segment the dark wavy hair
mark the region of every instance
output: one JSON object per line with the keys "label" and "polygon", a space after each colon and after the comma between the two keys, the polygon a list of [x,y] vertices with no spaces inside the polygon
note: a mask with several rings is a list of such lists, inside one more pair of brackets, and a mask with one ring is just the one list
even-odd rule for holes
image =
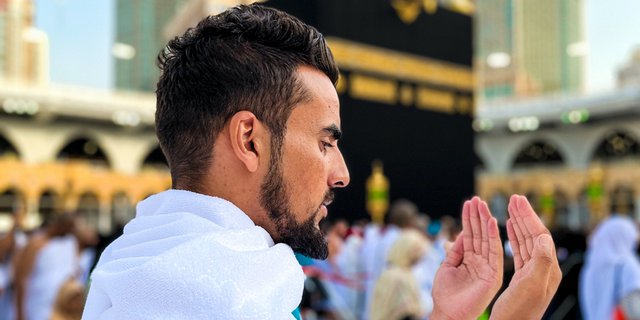
{"label": "dark wavy hair", "polygon": [[296,69],[301,66],[310,66],[323,72],[335,85],[338,78],[338,69],[322,34],[312,27],[282,11],[258,5],[242,5],[204,19],[184,34],[171,40],[158,57],[157,63],[162,71],[157,86],[156,134],[169,164],[174,188],[187,189],[197,191],[202,187],[202,179],[211,162],[214,141],[229,119],[236,113],[244,110],[252,112],[271,131],[273,152],[279,153],[285,133],[287,120],[294,106],[307,99],[305,90],[296,75]]}

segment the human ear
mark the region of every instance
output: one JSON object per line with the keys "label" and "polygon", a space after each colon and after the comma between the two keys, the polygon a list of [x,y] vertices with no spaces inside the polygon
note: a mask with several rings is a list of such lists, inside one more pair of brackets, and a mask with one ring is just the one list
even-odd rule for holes
{"label": "human ear", "polygon": [[262,147],[260,137],[264,131],[261,123],[253,113],[248,111],[240,111],[232,116],[229,122],[229,135],[231,146],[235,155],[244,165],[249,172],[256,172],[259,164],[259,158],[262,153],[261,147]]}

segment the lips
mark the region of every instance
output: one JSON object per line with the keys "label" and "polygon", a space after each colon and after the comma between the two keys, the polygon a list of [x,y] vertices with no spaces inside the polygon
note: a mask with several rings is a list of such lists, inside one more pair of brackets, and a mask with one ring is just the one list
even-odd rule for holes
{"label": "lips", "polygon": [[318,222],[328,216],[328,211],[327,207],[333,202],[334,198],[334,193],[332,190],[328,190],[322,203],[319,208],[318,214],[319,220],[318,218]]}
{"label": "lips", "polygon": [[325,205],[321,205],[316,213],[314,217],[314,222],[316,229],[320,230],[320,222],[325,219],[328,215],[328,211],[326,206]]}

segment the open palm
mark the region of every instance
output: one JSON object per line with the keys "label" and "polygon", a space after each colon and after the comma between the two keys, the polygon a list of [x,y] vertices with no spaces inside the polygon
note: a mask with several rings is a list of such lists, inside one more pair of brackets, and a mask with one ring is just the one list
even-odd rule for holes
{"label": "open palm", "polygon": [[515,273],[507,289],[503,292],[494,305],[491,319],[512,319],[516,317],[520,319],[540,319],[558,287],[561,277],[561,273],[556,256],[553,241],[548,230],[533,210],[525,197],[516,195],[510,198],[509,208],[510,218],[507,222],[507,230],[514,256]]}
{"label": "open palm", "polygon": [[503,254],[496,219],[492,217],[486,203],[475,196],[472,200],[465,202],[462,215],[463,230],[454,243],[443,263],[436,274],[433,290],[434,306],[433,319],[441,318],[458,319],[476,319],[486,308],[502,284],[503,266]]}

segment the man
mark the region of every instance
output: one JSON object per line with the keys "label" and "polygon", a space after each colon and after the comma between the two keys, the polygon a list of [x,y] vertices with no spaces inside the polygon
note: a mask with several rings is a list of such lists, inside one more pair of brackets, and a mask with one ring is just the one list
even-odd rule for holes
{"label": "man", "polygon": [[21,320],[25,319],[34,320],[45,320],[51,317],[56,297],[60,288],[71,278],[79,272],[78,257],[78,243],[73,233],[75,226],[75,217],[71,214],[54,214],[46,218],[43,231],[33,235],[23,250],[18,256],[15,267],[16,299],[16,319]]}
{"label": "man", "polygon": [[427,238],[430,244],[429,249],[422,258],[413,268],[413,272],[419,284],[421,293],[421,300],[426,312],[430,313],[433,308],[433,303],[432,292],[435,275],[446,255],[446,250],[445,245],[454,239],[450,239],[454,231],[453,230],[456,225],[455,220],[449,216],[443,216],[438,220],[428,223],[424,231]]}
{"label": "man", "polygon": [[371,310],[371,306],[375,285],[383,271],[385,270],[388,264],[388,255],[391,248],[399,237],[402,231],[417,227],[416,226],[419,211],[415,203],[405,199],[398,199],[391,204],[389,211],[387,225],[378,234],[374,236],[375,246],[364,249],[362,252],[366,276],[365,285],[365,299],[363,317],[366,319],[370,318],[369,314]]}
{"label": "man", "polygon": [[22,232],[16,218],[17,214],[15,212],[12,218],[13,227],[5,232],[0,233],[0,319],[15,319],[14,294],[14,276],[13,267],[18,254],[26,244],[27,240],[26,235]]}
{"label": "man", "polygon": [[[83,319],[290,319],[301,298],[304,276],[294,256],[293,250],[314,258],[327,258],[327,244],[318,227],[319,221],[325,217],[333,196],[332,189],[348,186],[349,175],[337,142],[341,135],[338,97],[335,88],[339,72],[322,34],[286,13],[256,5],[237,7],[205,19],[182,36],[171,41],[158,58],[162,72],[157,89],[156,131],[171,170],[173,189],[148,198],[138,205],[136,217],[125,227],[124,234],[105,250],[93,274]],[[466,319],[478,316],[489,302],[502,282],[498,270],[502,261],[494,251],[500,248],[494,219],[485,209],[481,220],[476,210],[480,201],[471,203],[473,225],[466,225],[464,241],[457,240],[435,286],[439,289],[433,319],[444,318]],[[549,257],[544,265],[531,263],[527,257],[526,271],[508,296],[502,297],[501,316],[505,319],[522,310],[518,318],[541,316],[521,307],[526,301],[544,309],[550,298],[538,288],[524,288],[519,282],[551,283],[544,288],[558,286],[554,281],[542,279],[543,268],[548,274],[554,259]],[[532,249],[552,254],[553,249],[537,244]],[[491,257],[479,249],[491,244]],[[525,215],[528,224],[539,222],[531,220],[535,213]],[[536,295],[536,300],[528,300],[527,294]]]}

